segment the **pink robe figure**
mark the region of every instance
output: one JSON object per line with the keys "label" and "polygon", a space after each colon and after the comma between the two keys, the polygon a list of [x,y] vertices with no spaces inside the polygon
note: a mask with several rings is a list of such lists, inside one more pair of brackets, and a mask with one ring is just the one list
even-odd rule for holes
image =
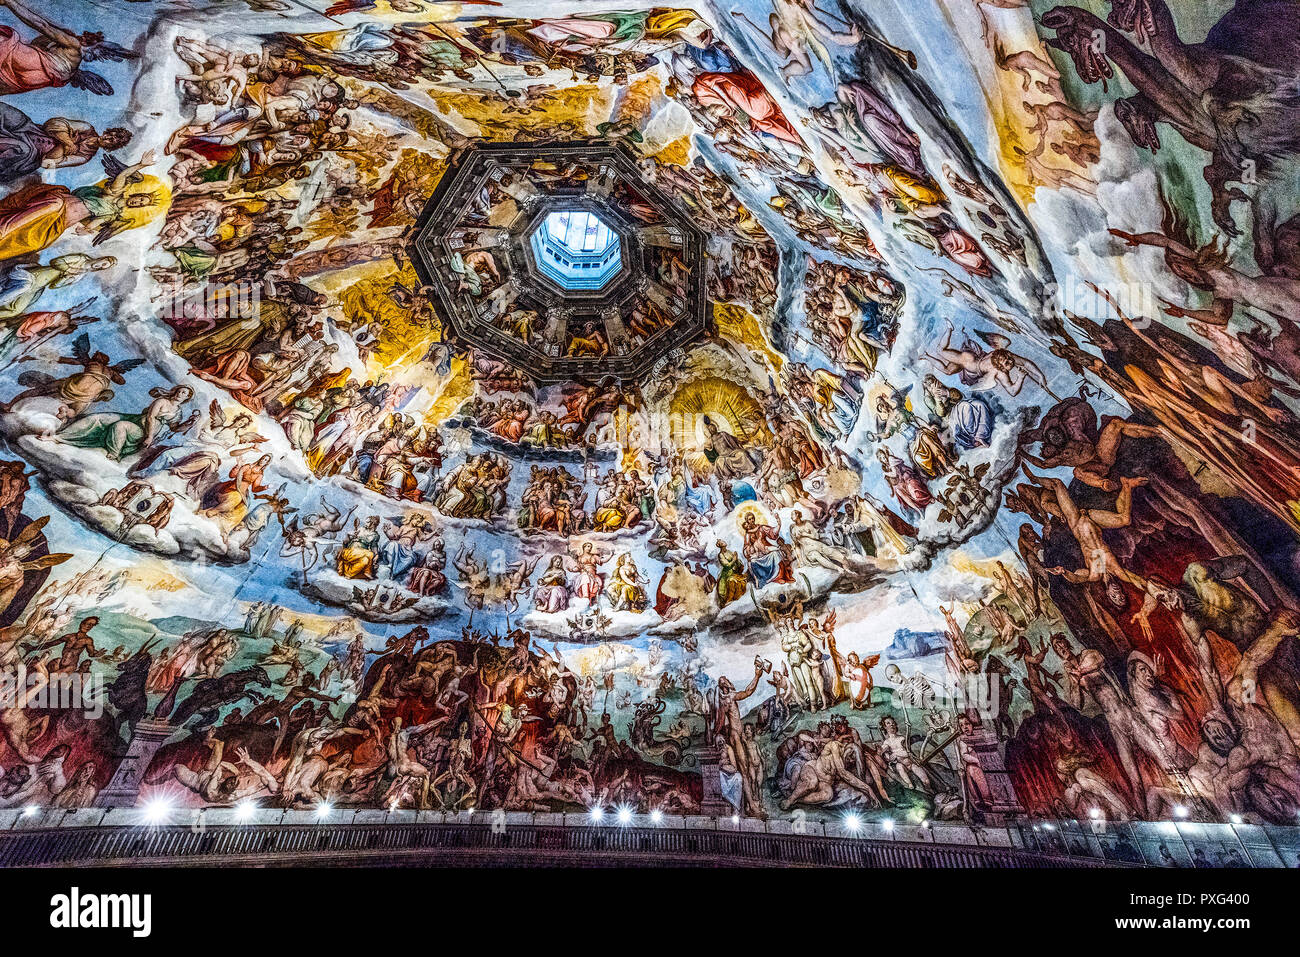
{"label": "pink robe figure", "polygon": [[892,457],[893,473],[885,472],[885,478],[896,498],[904,505],[918,512],[924,512],[926,507],[935,500],[926,484],[915,469],[898,459]]}
{"label": "pink robe figure", "polygon": [[511,415],[500,420],[491,427],[491,431],[508,441],[515,443],[519,442],[524,433],[526,425],[531,413],[527,408],[513,412]]}
{"label": "pink robe figure", "polygon": [[950,229],[939,236],[940,245],[951,259],[959,265],[970,275],[982,278],[990,278],[993,274],[992,265],[974,240],[964,232],[954,229]]}
{"label": "pink robe figure", "polygon": [[411,571],[407,584],[408,589],[417,595],[424,596],[436,595],[443,591],[447,583],[447,579],[444,573],[435,567],[418,566]]}
{"label": "pink robe figure", "polygon": [[617,26],[612,20],[594,20],[575,18],[566,19],[541,19],[526,32],[543,42],[554,46],[558,49],[580,49],[584,46],[594,46],[613,37]]}
{"label": "pink robe figure", "polygon": [[594,565],[588,564],[580,564],[580,569],[574,593],[578,596],[587,599],[589,603],[594,604],[604,589],[605,581],[604,575],[597,571]]}
{"label": "pink robe figure", "polygon": [[11,27],[0,25],[0,95],[14,95],[52,87],[65,86],[76,73],[79,66],[58,49],[44,49],[24,42]]}
{"label": "pink robe figure", "polygon": [[752,127],[791,144],[803,146],[801,139],[759,79],[749,72],[732,73],[702,73],[695,79],[691,92],[703,106],[721,105],[749,116]]}

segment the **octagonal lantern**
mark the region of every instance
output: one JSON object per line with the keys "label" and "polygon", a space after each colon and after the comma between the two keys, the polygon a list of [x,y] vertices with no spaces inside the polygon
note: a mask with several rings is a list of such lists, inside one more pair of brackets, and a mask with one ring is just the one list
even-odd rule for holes
{"label": "octagonal lantern", "polygon": [[705,331],[707,316],[705,235],[677,205],[642,176],[635,160],[624,148],[601,141],[554,144],[480,144],[463,151],[446,172],[417,223],[410,255],[423,284],[433,291],[435,306],[451,339],[509,363],[540,382],[639,376],[670,350],[688,345]]}

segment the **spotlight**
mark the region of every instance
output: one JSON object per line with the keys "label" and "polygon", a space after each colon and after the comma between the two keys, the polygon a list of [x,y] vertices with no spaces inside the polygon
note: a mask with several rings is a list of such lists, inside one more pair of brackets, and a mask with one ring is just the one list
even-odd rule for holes
{"label": "spotlight", "polygon": [[467,816],[471,816],[475,813],[475,809],[472,805],[466,808],[466,812]]}
{"label": "spotlight", "polygon": [[165,823],[170,815],[172,808],[168,801],[161,799],[156,799],[149,802],[144,808],[144,819],[147,824],[154,826]]}
{"label": "spotlight", "polygon": [[603,809],[598,806],[590,808],[590,817],[592,821],[597,822],[602,820],[604,813]]}
{"label": "spotlight", "polygon": [[651,811],[650,816],[652,823],[659,824],[662,822],[663,816],[662,811],[657,808]]}
{"label": "spotlight", "polygon": [[740,819],[738,814],[733,814],[730,821],[734,824],[739,824]]}
{"label": "spotlight", "polygon": [[1186,818],[1189,812],[1187,807],[1180,804],[1173,807],[1174,815],[1179,818]]}
{"label": "spotlight", "polygon": [[927,829],[930,827],[930,822],[928,818],[923,818],[921,822],[921,827]]}
{"label": "spotlight", "polygon": [[1101,817],[1101,812],[1098,808],[1094,807],[1088,810],[1089,817],[1095,820]]}
{"label": "spotlight", "polygon": [[885,818],[881,823],[882,828],[887,832],[891,832],[894,828],[894,823],[893,819]]}
{"label": "spotlight", "polygon": [[39,807],[35,805],[29,805],[24,808],[22,814],[25,817],[35,816],[39,812]]}
{"label": "spotlight", "polygon": [[844,819],[844,826],[846,830],[852,833],[857,833],[861,827],[861,819],[855,814],[849,814]]}
{"label": "spotlight", "polygon": [[1055,829],[1053,824],[1049,823],[1045,823],[1043,826],[1045,830],[1049,831],[1053,831]]}
{"label": "spotlight", "polygon": [[617,809],[617,819],[620,824],[627,824],[631,822],[632,818],[632,810],[628,807],[624,806]]}
{"label": "spotlight", "polygon": [[237,805],[235,811],[236,819],[240,822],[246,822],[252,818],[256,812],[257,808],[256,804],[250,800],[244,800]]}
{"label": "spotlight", "polygon": [[1230,823],[1235,825],[1239,825],[1243,823],[1243,820],[1241,816],[1237,814],[1231,814],[1230,817]]}
{"label": "spotlight", "polygon": [[322,820],[328,818],[332,812],[332,806],[327,802],[323,802],[317,805],[316,810],[317,817]]}

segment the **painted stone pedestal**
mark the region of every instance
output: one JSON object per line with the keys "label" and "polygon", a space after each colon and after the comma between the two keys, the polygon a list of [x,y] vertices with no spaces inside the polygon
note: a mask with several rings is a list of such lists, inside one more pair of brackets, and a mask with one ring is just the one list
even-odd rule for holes
{"label": "painted stone pedestal", "polygon": [[127,753],[118,766],[111,781],[97,796],[95,804],[100,807],[134,807],[137,802],[144,775],[157,751],[176,729],[166,721],[146,718],[137,722]]}
{"label": "painted stone pedestal", "polygon": [[702,797],[700,807],[700,814],[710,817],[729,817],[735,812],[732,806],[723,795],[721,785],[720,769],[721,751],[715,747],[704,747],[698,753],[699,765],[702,778]]}
{"label": "painted stone pedestal", "polygon": [[1019,801],[999,747],[999,742],[995,733],[988,728],[976,728],[961,738],[962,747],[980,764],[990,794],[977,799],[971,795],[967,796],[982,824],[999,824],[1024,813]]}

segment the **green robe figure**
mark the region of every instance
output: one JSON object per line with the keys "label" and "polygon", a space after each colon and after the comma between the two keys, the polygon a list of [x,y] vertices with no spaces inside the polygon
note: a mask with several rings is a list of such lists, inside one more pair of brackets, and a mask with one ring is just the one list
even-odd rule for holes
{"label": "green robe figure", "polygon": [[717,542],[719,550],[718,560],[720,567],[716,588],[718,603],[720,609],[744,595],[746,587],[744,566],[738,554],[727,546],[724,541]]}

